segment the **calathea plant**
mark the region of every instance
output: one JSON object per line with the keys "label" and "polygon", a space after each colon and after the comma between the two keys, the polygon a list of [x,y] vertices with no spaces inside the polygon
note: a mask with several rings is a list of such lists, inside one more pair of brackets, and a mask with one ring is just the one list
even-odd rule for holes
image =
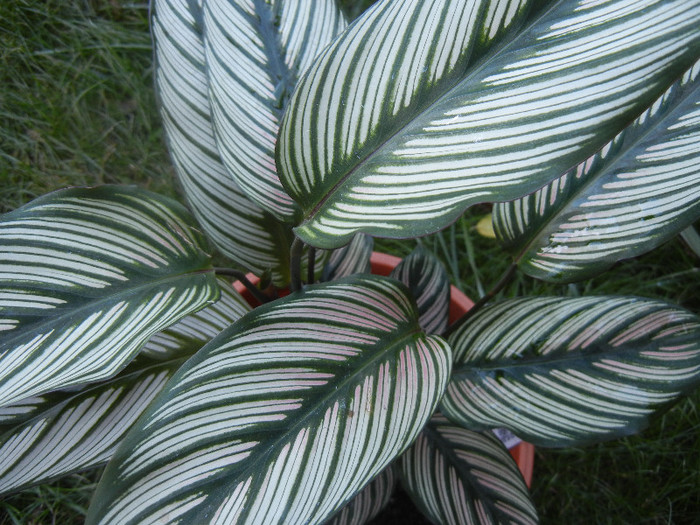
{"label": "calathea plant", "polygon": [[[685,229],[700,217],[700,0],[649,0],[384,0],[348,25],[333,1],[155,0],[153,16],[157,87],[170,152],[189,207],[133,187],[71,188],[47,195],[1,217],[0,236],[0,490],[4,493],[109,462],[91,504],[87,523],[361,523],[383,506],[397,479],[434,522],[537,522],[536,513],[515,465],[488,429],[502,426],[540,447],[583,444],[638,432],[650,416],[696,384],[700,375],[700,318],[680,307],[636,297],[527,297],[493,301],[497,286],[465,316],[446,330],[447,280],[430,255],[416,251],[390,278],[366,274],[372,236],[411,238],[442,230],[473,203],[494,202],[494,229],[513,256],[511,271],[564,283],[600,273],[619,260],[647,251]],[[244,280],[262,304],[252,310],[225,278],[249,271],[263,279],[259,288]],[[213,268],[208,241],[232,261],[235,271]],[[293,293],[280,299],[276,291],[289,287]]]}

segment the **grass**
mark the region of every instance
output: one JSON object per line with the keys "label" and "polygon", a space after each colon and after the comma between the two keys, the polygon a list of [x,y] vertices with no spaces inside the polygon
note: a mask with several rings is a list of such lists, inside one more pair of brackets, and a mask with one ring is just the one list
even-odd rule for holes
{"label": "grass", "polygon": [[[9,211],[48,191],[75,184],[132,183],[163,193],[177,195],[164,143],[154,98],[147,4],[113,0],[7,0],[0,3],[0,211]],[[533,496],[544,523],[697,524],[700,510],[700,394],[696,392],[656,419],[643,434],[583,449],[537,450]],[[700,276],[696,258],[676,239],[654,252],[617,265],[611,271],[586,282],[562,286],[549,285],[519,274],[500,295],[553,294],[559,295],[630,294],[661,298],[700,313]],[[453,280],[474,299],[483,295],[498,279],[509,263],[494,241],[477,235],[475,225],[489,207],[475,207],[446,232],[420,240],[443,259]],[[33,488],[0,501],[0,524],[81,523],[97,473],[72,475],[58,482]],[[413,242],[377,241],[379,249],[405,255],[413,248]],[[344,6],[353,13],[356,2],[346,1]]]}

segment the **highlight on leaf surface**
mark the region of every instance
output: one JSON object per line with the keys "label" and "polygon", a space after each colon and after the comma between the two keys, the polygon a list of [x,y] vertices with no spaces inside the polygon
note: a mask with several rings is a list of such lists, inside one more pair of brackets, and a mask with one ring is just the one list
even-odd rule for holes
{"label": "highlight on leaf surface", "polygon": [[422,334],[414,307],[403,284],[377,276],[354,276],[337,281],[316,285],[253,310],[202,349],[180,369],[129,434],[107,468],[88,515],[88,523],[142,523],[167,518],[192,523],[288,523],[319,522],[333,515],[410,444],[433,412],[447,383],[451,367],[451,351],[442,338]]}
{"label": "highlight on leaf surface", "polygon": [[578,280],[599,274],[621,259],[636,256],[651,250],[679,233],[700,218],[700,73],[700,61],[696,63],[638,118],[595,155],[540,190],[524,198],[494,205],[494,222],[498,236],[506,247],[518,254],[518,265],[527,275],[556,282]]}
{"label": "highlight on leaf surface", "polygon": [[575,298],[541,297],[508,300],[486,307],[449,338],[455,361],[452,379],[441,404],[441,411],[453,421],[473,430],[507,427],[521,438],[535,445],[557,447],[580,445],[636,433],[643,429],[654,411],[666,406],[700,381],[700,318],[680,308],[657,301],[633,297],[585,297]]}
{"label": "highlight on leaf surface", "polygon": [[430,420],[411,447],[401,456],[400,467],[402,484],[422,511],[435,523],[461,523],[488,524],[497,523],[538,524],[537,513],[530,499],[528,489],[515,462],[498,438],[490,432],[480,433],[465,429],[452,423],[440,414],[436,414]]}
{"label": "highlight on leaf surface", "polygon": [[535,2],[441,0],[437,1],[389,0],[377,4],[354,22],[319,58],[299,83],[281,126],[278,147],[279,175],[286,189],[302,208],[305,220],[294,230],[304,241],[321,248],[333,248],[345,244],[357,232],[400,238],[432,233],[448,225],[473,203],[515,199],[538,189],[593,154],[636,117],[697,59],[700,48],[700,0],[590,2],[586,0],[558,0]]}
{"label": "highlight on leaf surface", "polygon": [[218,292],[209,257],[202,249],[207,244],[195,227],[194,221],[184,207],[174,201],[134,187],[106,186],[94,188],[74,188],[51,193],[0,217],[0,349],[0,407],[41,393],[112,377],[130,361],[152,335],[215,300]]}

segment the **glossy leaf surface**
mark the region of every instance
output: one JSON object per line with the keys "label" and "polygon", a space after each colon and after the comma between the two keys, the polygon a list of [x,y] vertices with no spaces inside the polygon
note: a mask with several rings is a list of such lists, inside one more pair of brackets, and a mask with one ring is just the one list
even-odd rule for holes
{"label": "glossy leaf surface", "polygon": [[432,413],[446,385],[451,367],[450,350],[441,338],[423,335],[418,325],[417,315],[404,287],[394,280],[369,276],[357,276],[312,287],[256,309],[210,343],[182,367],[125,440],[106,471],[89,512],[88,523],[143,523],[166,519],[194,523],[314,523],[330,517],[410,444]]}
{"label": "glossy leaf surface", "polygon": [[152,335],[215,300],[218,292],[208,256],[202,249],[207,244],[194,227],[194,220],[178,202],[132,187],[106,186],[87,189],[69,189],[46,195],[0,218],[0,401],[0,406],[12,404],[27,397],[81,383],[96,381],[113,376],[129,362]]}
{"label": "glossy leaf surface", "polygon": [[424,1],[392,0],[376,4],[337,39],[301,80],[282,123],[277,153],[282,183],[303,209],[305,219],[295,232],[314,246],[329,248],[343,245],[357,230],[380,236],[405,237],[434,232],[449,224],[471,203],[516,199],[539,188],[593,154],[653,102],[700,55],[700,2],[696,0],[615,0],[600,2],[569,0],[534,2],[539,8],[531,12],[530,2],[459,0]]}
{"label": "glossy leaf surface", "polygon": [[171,157],[189,205],[207,235],[225,255],[247,270],[260,275],[267,270],[272,272],[274,284],[285,287],[289,281],[289,249],[293,236],[291,230],[251,201],[227,172],[220,156],[213,126],[202,29],[202,10],[197,2],[185,0],[156,0],[153,7],[152,30],[154,40],[156,64],[156,83],[161,105],[161,113]]}
{"label": "glossy leaf surface", "polygon": [[108,461],[114,450],[133,423],[158,393],[183,360],[179,360],[153,366],[141,371],[133,372],[73,394],[59,403],[49,403],[31,419],[0,434],[0,494],[11,492],[75,472],[100,466]]}
{"label": "glossy leaf surface", "polygon": [[402,484],[422,510],[435,523],[493,524],[497,523],[534,524],[538,522],[537,513],[530,499],[528,489],[515,462],[498,438],[489,432],[481,433],[470,431],[455,425],[441,415],[434,415],[409,450],[403,455],[400,463]]}
{"label": "glossy leaf surface", "polygon": [[255,202],[278,219],[291,223],[300,210],[283,189],[276,171],[274,155],[279,123],[298,76],[306,69],[315,57],[345,26],[345,21],[333,0],[291,0],[267,2],[253,2],[241,0],[205,0],[203,7],[203,17],[206,66],[213,120],[221,159],[240,188]]}
{"label": "glossy leaf surface", "polygon": [[527,197],[494,206],[494,225],[504,244],[516,252],[520,268],[529,275],[551,281],[567,281],[583,279],[600,273],[621,259],[636,256],[660,245],[700,218],[700,75],[699,61],[643,114],[597,154],[542,189]]}
{"label": "glossy leaf surface", "polygon": [[479,429],[506,427],[526,441],[543,446],[571,446],[610,439],[643,430],[653,410],[663,407],[700,381],[700,318],[686,311],[661,302],[632,297],[595,297],[569,298],[543,297],[508,300],[485,308],[452,335],[449,340],[454,350],[455,369],[442,405],[443,414],[466,428]]}

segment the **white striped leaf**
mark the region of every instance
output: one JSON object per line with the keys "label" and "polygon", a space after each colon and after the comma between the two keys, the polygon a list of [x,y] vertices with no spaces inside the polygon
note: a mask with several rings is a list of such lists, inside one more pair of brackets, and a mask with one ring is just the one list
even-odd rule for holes
{"label": "white striped leaf", "polygon": [[595,155],[561,177],[530,196],[494,206],[494,227],[500,239],[517,254],[520,268],[529,275],[552,281],[569,281],[587,278],[603,271],[619,260],[644,253],[673,237],[700,217],[700,68],[700,61],[693,66],[633,123]]}
{"label": "white striped leaf", "polygon": [[217,281],[220,293],[219,299],[213,304],[182,319],[177,323],[154,335],[145,345],[140,355],[163,361],[192,355],[222,331],[248,312],[251,308],[245,300],[231,285],[226,279],[219,277]]}
{"label": "white striped leaf", "polygon": [[426,426],[410,449],[403,454],[400,462],[402,485],[422,511],[433,523],[458,524],[493,524],[500,523],[523,524],[534,524],[538,522],[537,513],[529,496],[529,492],[516,463],[499,439],[492,432],[480,433],[464,429],[451,423],[443,416],[436,413]]}
{"label": "white striped leaf", "polygon": [[380,513],[389,502],[395,487],[398,477],[396,462],[390,464],[366,486],[330,520],[326,523],[329,525],[361,525],[368,522]]}
{"label": "white striped leaf", "polygon": [[305,217],[296,234],[315,246],[331,248],[345,243],[356,231],[391,237],[407,237],[436,231],[453,221],[468,206],[477,202],[512,200],[540,188],[598,150],[661,94],[700,55],[700,0],[552,0],[533,3],[542,8],[528,15],[529,3],[500,0],[389,0],[376,4],[337,39],[300,81],[281,126],[278,148],[279,176],[290,194],[301,205]]}
{"label": "white striped leaf", "polygon": [[543,297],[508,300],[485,308],[452,335],[449,340],[454,350],[455,369],[442,405],[443,414],[466,428],[478,430],[505,426],[523,439],[540,446],[569,446],[609,439],[638,432],[646,427],[649,416],[657,409],[664,407],[700,381],[700,318],[684,310],[656,301],[632,297],[594,297],[572,298]]}
{"label": "white striped leaf", "polygon": [[283,221],[292,223],[299,214],[299,208],[281,186],[275,165],[275,147],[280,120],[298,77],[318,54],[347,24],[333,0],[288,0],[282,1],[206,0],[203,5],[204,43],[212,113],[219,153],[230,174],[246,194],[261,207]]}
{"label": "white striped leaf", "polygon": [[167,380],[185,360],[176,360],[119,376],[111,381],[69,395],[58,403],[49,403],[31,419],[0,434],[0,494],[16,491],[75,472],[97,467],[108,461],[114,450],[131,426],[162,388]]}
{"label": "white striped leaf", "polygon": [[63,190],[44,196],[0,218],[0,406],[13,404],[22,399],[77,384],[99,380],[113,376],[129,362],[152,335],[215,300],[218,292],[208,256],[202,249],[205,243],[188,212],[178,202],[132,187],[108,186],[95,188]]}
{"label": "white striped leaf", "polygon": [[330,255],[328,261],[323,269],[322,280],[327,281],[336,280],[357,273],[371,273],[371,267],[370,258],[373,250],[374,242],[373,238],[362,234],[357,234],[348,245],[333,251]]}
{"label": "white striped leaf", "polygon": [[155,0],[152,24],[156,63],[156,81],[167,142],[176,171],[189,205],[207,235],[224,254],[247,270],[260,275],[267,270],[272,272],[273,282],[278,286],[286,286],[289,281],[289,250],[293,237],[291,230],[251,201],[227,172],[220,158],[212,121],[201,20],[203,15],[197,2],[185,0]]}
{"label": "white striped leaf", "polygon": [[444,267],[434,255],[418,246],[413,252],[403,259],[389,275],[407,285],[416,301],[419,313],[421,327],[428,333],[439,334],[443,333],[447,328],[449,316],[450,290],[450,283],[446,273]]}
{"label": "white striped leaf", "polygon": [[186,523],[317,523],[331,516],[410,444],[430,416],[446,386],[451,366],[451,352],[442,338],[422,334],[406,289],[395,280],[374,276],[355,276],[307,288],[286,298],[256,308],[191,358],[177,373],[133,429],[108,466],[88,514],[88,523],[152,523],[164,520]]}

